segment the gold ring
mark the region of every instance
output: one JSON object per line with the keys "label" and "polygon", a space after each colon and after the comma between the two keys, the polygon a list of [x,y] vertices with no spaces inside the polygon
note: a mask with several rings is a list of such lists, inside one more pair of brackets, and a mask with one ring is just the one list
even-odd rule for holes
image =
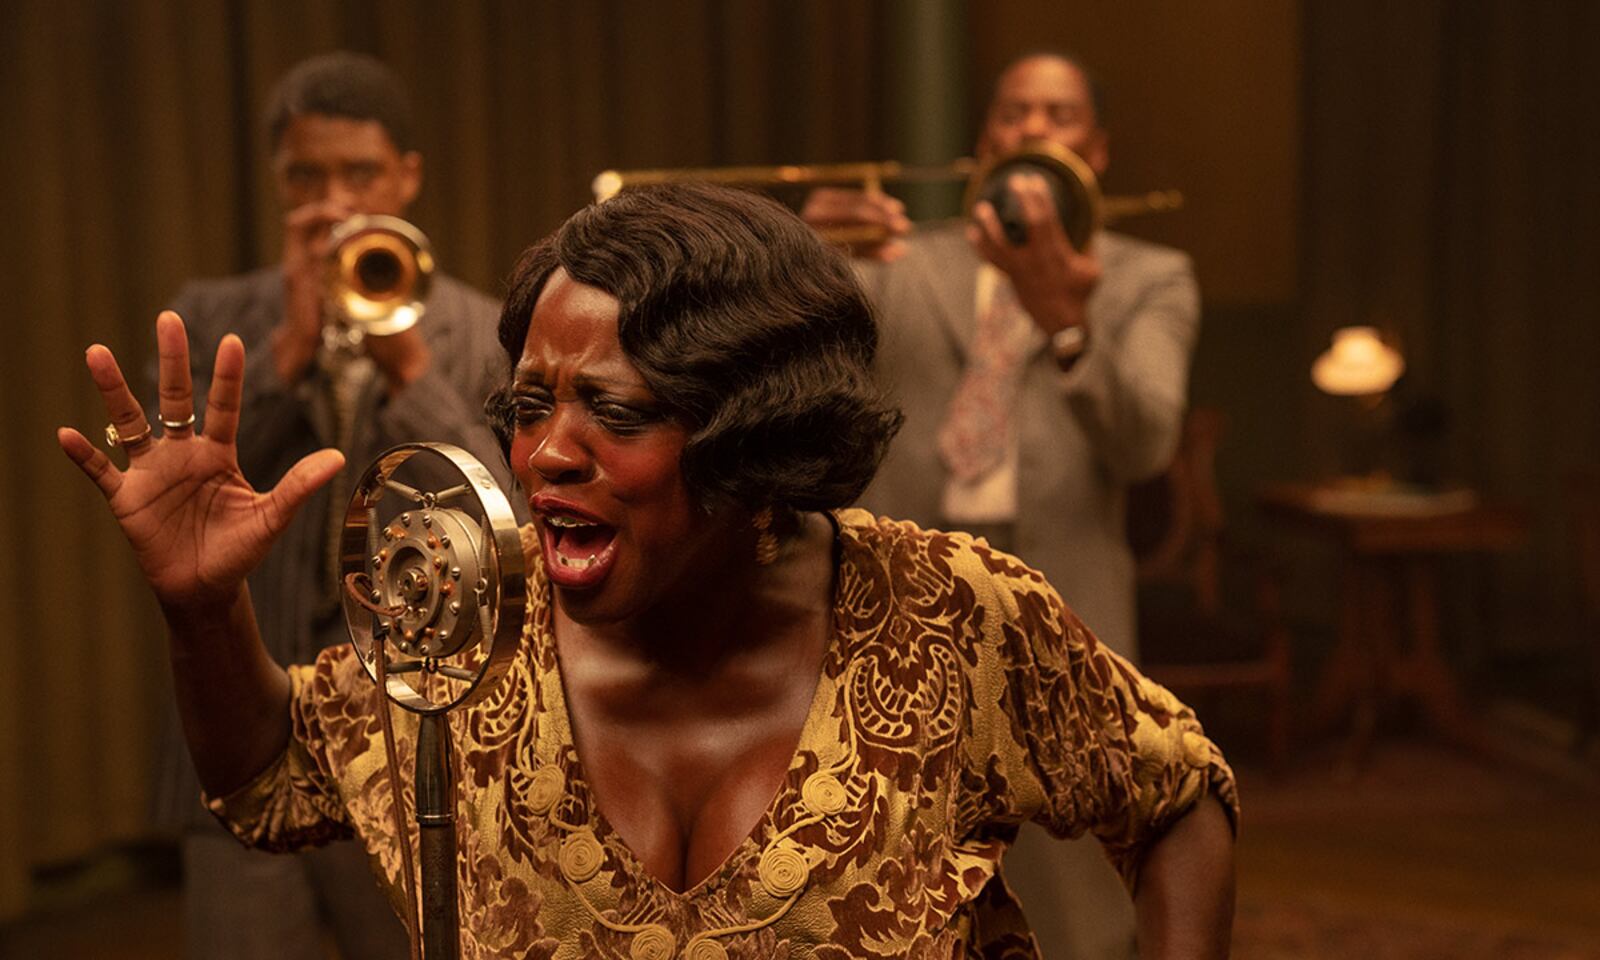
{"label": "gold ring", "polygon": [[105,437],[109,446],[114,447],[120,446],[131,451],[149,440],[152,435],[152,428],[147,422],[143,430],[134,436],[123,437],[117,429],[114,423],[107,425],[105,429]]}
{"label": "gold ring", "polygon": [[195,415],[192,411],[189,416],[182,420],[171,420],[162,416],[158,419],[164,429],[164,433],[168,433],[191,430],[196,421]]}

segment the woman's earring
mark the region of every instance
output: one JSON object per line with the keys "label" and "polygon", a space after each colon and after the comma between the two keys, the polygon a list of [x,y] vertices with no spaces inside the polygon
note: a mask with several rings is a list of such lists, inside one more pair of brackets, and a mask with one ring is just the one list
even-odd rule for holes
{"label": "woman's earring", "polygon": [[778,552],[778,539],[772,529],[773,519],[773,512],[770,505],[764,507],[753,516],[752,524],[757,532],[755,555],[756,562],[760,565],[770,565],[776,560]]}

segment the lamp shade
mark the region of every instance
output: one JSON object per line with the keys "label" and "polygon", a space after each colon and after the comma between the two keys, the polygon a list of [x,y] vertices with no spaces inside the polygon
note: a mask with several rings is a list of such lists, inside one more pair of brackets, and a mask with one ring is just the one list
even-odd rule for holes
{"label": "lamp shade", "polygon": [[1396,349],[1383,342],[1376,328],[1368,326],[1351,326],[1334,331],[1331,346],[1315,359],[1312,369],[1312,380],[1319,389],[1328,394],[1342,396],[1356,396],[1380,394],[1388,390],[1405,370],[1404,360]]}

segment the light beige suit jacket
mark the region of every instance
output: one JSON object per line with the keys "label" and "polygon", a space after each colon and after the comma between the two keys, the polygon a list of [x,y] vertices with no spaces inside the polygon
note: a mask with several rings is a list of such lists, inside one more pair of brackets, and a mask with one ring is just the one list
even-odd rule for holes
{"label": "light beige suit jacket", "polygon": [[[1069,373],[1061,372],[1043,341],[1026,362],[1016,412],[1020,451],[1016,554],[1044,574],[1100,639],[1125,656],[1135,657],[1134,563],[1124,535],[1125,487],[1162,471],[1174,455],[1185,411],[1189,366],[1198,330],[1200,298],[1188,256],[1178,251],[1110,232],[1101,232],[1094,240],[1103,275],[1088,304],[1090,346]],[[936,437],[963,371],[975,327],[975,282],[980,261],[957,222],[919,231],[905,256],[890,264],[863,264],[861,275],[880,317],[879,380],[905,412],[907,421],[862,503],[874,512],[949,529],[939,506],[948,471],[937,450]]]}

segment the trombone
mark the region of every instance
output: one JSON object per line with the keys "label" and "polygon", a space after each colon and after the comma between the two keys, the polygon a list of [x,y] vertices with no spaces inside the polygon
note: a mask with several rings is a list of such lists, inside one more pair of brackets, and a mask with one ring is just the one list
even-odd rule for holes
{"label": "trombone", "polygon": [[[981,199],[992,203],[1009,240],[1017,245],[1025,241],[1026,229],[1018,203],[1006,184],[1012,172],[1033,171],[1043,174],[1054,198],[1063,227],[1075,248],[1082,249],[1094,233],[1106,224],[1130,216],[1175,210],[1183,207],[1184,197],[1178,190],[1156,190],[1129,196],[1103,196],[1093,169],[1073,151],[1050,141],[1036,140],[1023,143],[1016,151],[980,161],[966,157],[941,165],[915,165],[889,161],[794,165],[606,170],[595,177],[591,185],[597,203],[606,201],[627,186],[692,181],[737,185],[798,185],[859,184],[867,192],[880,192],[885,182],[939,182],[965,179],[967,183],[962,209],[969,210]],[[848,246],[878,243],[888,238],[883,228],[876,224],[827,229],[823,235],[833,242]]]}

